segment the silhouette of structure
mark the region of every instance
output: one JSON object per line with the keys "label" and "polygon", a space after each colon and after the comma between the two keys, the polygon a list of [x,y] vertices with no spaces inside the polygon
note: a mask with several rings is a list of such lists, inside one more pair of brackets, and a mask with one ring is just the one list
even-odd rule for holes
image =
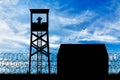
{"label": "silhouette of structure", "polygon": [[[49,23],[49,19],[48,12],[49,14],[49,9],[30,9],[31,15],[30,13],[31,17],[31,33],[30,46],[30,50],[29,65],[29,73],[33,72],[32,71],[38,74],[46,73],[50,73],[50,60],[49,45],[49,34],[48,29]],[[32,21],[34,20],[34,15],[36,14],[44,14],[46,17],[46,22],[42,22],[42,17],[38,16],[37,21],[37,22]],[[43,60],[47,60],[47,64],[46,62],[45,64],[46,61]],[[32,68],[33,67],[35,68]]]}
{"label": "silhouette of structure", "polygon": [[[81,79],[88,80],[86,79],[95,80],[107,80],[108,76],[108,56],[107,51],[104,44],[61,44],[58,54],[57,59],[57,67],[58,73],[57,71],[59,78],[57,79],[62,80],[68,80],[69,78],[72,79],[80,80]],[[70,76],[67,76],[68,75]]]}
{"label": "silhouette of structure", "polygon": [[[82,79],[87,80],[87,79],[94,80],[108,80],[108,56],[106,48],[104,44],[61,44],[60,48],[58,52],[57,59],[57,74],[50,74],[50,62],[49,43],[49,33],[48,29],[49,23],[49,19],[48,12],[49,14],[49,9],[30,9],[31,15],[30,13],[31,21],[31,33],[30,46],[29,65],[29,70],[28,72],[29,74],[25,73],[25,74],[3,74],[0,75],[0,80],[40,80],[68,80],[69,78],[78,80]],[[34,14],[45,14],[46,16],[46,21],[44,22],[42,22],[43,17],[39,16],[36,18],[37,22],[34,22],[33,20]],[[109,78],[111,80],[116,77],[116,75],[110,75]],[[120,73],[117,77],[118,80],[120,79]],[[42,73],[46,72],[49,74],[44,74]],[[33,72],[35,72],[35,74],[31,74]],[[26,69],[27,69],[26,71],[28,70],[28,66]]]}

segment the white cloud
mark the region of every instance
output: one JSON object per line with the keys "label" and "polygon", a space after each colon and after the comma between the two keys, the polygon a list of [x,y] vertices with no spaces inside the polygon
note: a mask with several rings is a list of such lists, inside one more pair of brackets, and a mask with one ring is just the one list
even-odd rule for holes
{"label": "white cloud", "polygon": [[[13,28],[12,27],[8,25],[10,24],[2,20],[0,20],[1,24],[0,31],[0,36],[1,34],[0,38],[1,36],[0,43],[0,44],[1,49],[3,47],[7,47],[5,48],[9,47],[11,47],[7,49],[12,49],[13,48],[14,49],[19,48],[17,49],[21,49],[25,48],[22,46],[26,45],[24,44],[29,45],[30,41],[29,40],[29,34],[26,34],[26,33],[28,30],[28,25],[24,24],[26,25],[23,24],[23,26],[21,26],[22,24],[18,22],[17,22],[16,26],[18,26]],[[16,30],[17,29],[19,30]]]}
{"label": "white cloud", "polygon": [[60,42],[60,36],[54,35],[52,37],[51,35],[49,39],[50,43],[50,48],[59,48]]}
{"label": "white cloud", "polygon": [[[62,12],[58,13],[59,14],[54,14],[54,13],[50,15],[50,29],[53,30],[55,29],[55,31],[60,31],[62,33],[66,33],[63,37],[62,35],[60,39],[64,39],[59,41],[62,43],[77,43],[81,41],[100,41],[106,43],[120,43],[120,39],[118,38],[120,38],[119,33],[120,35],[120,18],[119,20],[120,16],[119,17],[120,10],[120,6],[117,5],[117,8],[114,8],[114,12],[108,13],[109,14],[105,16],[97,17],[100,15],[92,11],[88,10],[87,10],[80,14],[78,14],[74,16],[72,15],[68,17],[68,15],[66,14],[63,15]],[[64,27],[68,26],[72,26],[77,24],[81,26],[81,22],[82,23],[85,22],[90,22],[89,26],[88,24],[86,28],[86,29],[81,31],[69,30],[68,32],[65,32]],[[97,16],[96,20],[92,20],[93,22],[89,21],[92,19]],[[110,7],[112,7],[111,5]],[[65,30],[67,31],[67,29]]]}
{"label": "white cloud", "polygon": [[[57,12],[53,9],[52,8],[50,4],[47,5],[45,5],[45,6],[50,7],[52,11],[50,13],[50,25],[49,27],[52,32],[53,30],[60,33],[67,33],[63,36],[59,36],[62,34],[54,34],[57,36],[50,36],[50,46],[54,48],[59,46],[60,43],[77,43],[80,41],[91,41],[93,40],[107,42],[119,42],[117,35],[114,35],[119,33],[118,31],[120,30],[119,25],[120,25],[120,21],[119,21],[112,23],[108,21],[104,22],[103,19],[98,19],[94,22],[91,23],[93,24],[88,25],[89,27],[82,31],[78,31],[70,30],[73,32],[65,32],[64,27],[68,26],[79,25],[82,23],[87,22],[91,22],[89,21],[95,17],[97,13],[94,12],[89,10],[83,11],[83,13],[79,13],[74,15],[67,14],[67,11],[65,15],[64,13],[65,9],[63,12]],[[18,0],[1,0],[0,3],[1,4],[0,9],[1,13],[0,14],[0,26],[1,24],[0,31],[1,38],[0,40],[0,44],[2,47],[5,46],[12,46],[7,44],[11,43],[15,46],[19,48],[23,49],[22,46],[24,47],[29,44],[30,35],[29,33],[30,27],[29,23],[22,23],[21,21],[17,21],[20,19],[16,19],[15,21],[15,18],[21,18],[21,16],[28,15],[29,11],[26,7],[25,5],[19,5],[19,2]],[[53,3],[58,7],[56,8],[62,8],[67,6],[69,5],[63,6],[61,5],[57,2]],[[112,34],[111,33],[113,30],[114,28],[114,31],[118,30],[116,33]],[[102,25],[102,29],[99,25],[99,24]],[[19,6],[16,7],[13,5],[16,5],[17,5]],[[8,7],[6,8],[2,7],[4,6]],[[44,5],[42,3],[42,8]],[[22,45],[25,44],[27,44],[26,45]],[[92,30],[92,34],[91,32]],[[29,0],[28,1],[29,3]]]}
{"label": "white cloud", "polygon": [[81,30],[82,31],[70,31],[69,35],[65,37],[63,41],[65,41],[62,43],[80,43],[80,41],[98,41],[106,43],[119,43],[120,42],[116,36],[104,33],[103,35],[103,31],[100,29],[95,29],[97,30],[93,31],[93,33],[89,32],[89,30],[90,29],[91,31],[92,29],[89,28],[89,29]]}
{"label": "white cloud", "polygon": [[16,5],[18,2],[18,0],[0,0],[0,5]]}
{"label": "white cloud", "polygon": [[106,42],[114,43],[118,42],[118,39],[117,38],[110,35],[94,35],[90,38],[94,38],[90,40],[93,40]]}
{"label": "white cloud", "polygon": [[50,36],[49,41],[50,39],[50,43],[54,43],[60,40],[60,36],[54,35],[52,36]]}
{"label": "white cloud", "polygon": [[29,40],[30,34],[29,35],[30,30],[30,26],[29,23],[24,23],[21,21],[19,21],[19,17],[20,19],[22,15],[23,18],[26,14],[27,12],[26,8],[27,9],[25,6],[19,5],[18,4],[19,1],[17,0],[1,0],[0,3],[1,4],[0,7],[0,12],[1,10],[0,16],[1,14],[0,19],[0,50],[4,52],[17,52],[21,51],[21,52],[26,50],[27,51],[26,49],[28,46],[30,42]]}
{"label": "white cloud", "polygon": [[55,27],[51,29],[57,29],[55,28],[59,27],[59,29],[65,27],[63,26],[67,26],[71,25],[69,26],[76,25],[82,23],[86,21],[88,21],[94,17],[96,15],[94,13],[88,10],[84,11],[83,13],[77,14],[73,16],[74,15],[70,16],[70,14],[68,18],[68,15],[63,15],[65,16],[59,14],[63,14],[61,13],[56,14],[52,13],[50,16],[50,27]]}
{"label": "white cloud", "polygon": [[12,30],[9,26],[6,21],[0,20],[0,27],[1,25],[0,29],[1,35],[3,33],[7,34],[9,31],[9,34],[12,34],[11,31],[12,33]]}
{"label": "white cloud", "polygon": [[58,44],[54,44],[50,43],[50,48],[54,48],[55,49],[60,47],[60,43]]}
{"label": "white cloud", "polygon": [[[85,28],[87,29],[81,31],[77,31],[71,30],[71,34],[70,32],[68,36],[67,35],[64,41],[67,42],[74,43],[78,43],[80,41],[101,41],[105,43],[120,43],[120,34],[119,36],[120,32],[120,25],[119,27],[120,23],[120,16],[117,15],[120,13],[120,12],[118,13],[116,14],[116,9],[115,12],[115,16],[113,17],[113,16],[108,14],[109,16],[110,17],[114,19],[112,21],[108,19],[110,18],[103,16],[105,17],[101,17],[97,19],[93,22],[90,23],[92,24],[87,25],[89,26]],[[119,8],[120,7],[116,8],[119,9]],[[118,9],[117,11],[118,12]],[[114,12],[113,13],[114,15]]]}

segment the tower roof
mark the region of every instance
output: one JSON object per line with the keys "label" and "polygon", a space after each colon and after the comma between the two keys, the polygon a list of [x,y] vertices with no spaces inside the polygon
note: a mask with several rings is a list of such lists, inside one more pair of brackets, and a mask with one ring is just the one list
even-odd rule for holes
{"label": "tower roof", "polygon": [[48,13],[49,11],[49,9],[30,9],[31,13]]}

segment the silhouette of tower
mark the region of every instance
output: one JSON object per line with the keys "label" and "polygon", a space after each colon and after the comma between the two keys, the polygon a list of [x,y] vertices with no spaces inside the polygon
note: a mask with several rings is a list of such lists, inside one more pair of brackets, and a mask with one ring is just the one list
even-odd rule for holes
{"label": "silhouette of tower", "polygon": [[[29,64],[29,73],[33,72],[39,74],[46,73],[50,74],[50,61],[49,46],[49,35],[48,28],[49,22],[48,24],[49,20],[48,13],[49,13],[49,9],[30,9],[31,15],[30,13],[31,19],[31,34],[30,38],[31,36],[30,45],[30,49]],[[45,15],[45,22],[43,21],[42,23],[42,20],[43,18],[37,15],[39,15],[41,14]],[[34,19],[35,16],[33,15],[36,15],[38,16],[37,19]],[[36,22],[33,21],[36,20]]]}

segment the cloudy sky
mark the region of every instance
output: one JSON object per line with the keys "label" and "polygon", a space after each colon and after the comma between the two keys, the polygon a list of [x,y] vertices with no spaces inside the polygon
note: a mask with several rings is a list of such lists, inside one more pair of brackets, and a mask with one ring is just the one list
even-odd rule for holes
{"label": "cloudy sky", "polygon": [[61,44],[67,43],[74,44],[99,44],[103,43],[106,44],[107,49],[109,53],[114,52],[120,52],[120,35],[119,37],[120,31],[120,1],[118,0],[68,0],[19,0],[0,0],[0,52],[25,52],[29,52],[30,36],[30,10],[28,9],[50,9],[49,14],[49,24],[50,42],[50,48],[55,49],[59,48],[60,43]]}
{"label": "cloudy sky", "polygon": [[23,52],[29,52],[30,38],[30,9],[50,9],[49,14],[49,24],[50,48],[50,52],[55,54],[61,44],[105,44],[107,49],[108,53],[119,53],[120,51],[120,5],[120,1],[118,0],[0,0],[0,52],[18,52],[16,53]]}

